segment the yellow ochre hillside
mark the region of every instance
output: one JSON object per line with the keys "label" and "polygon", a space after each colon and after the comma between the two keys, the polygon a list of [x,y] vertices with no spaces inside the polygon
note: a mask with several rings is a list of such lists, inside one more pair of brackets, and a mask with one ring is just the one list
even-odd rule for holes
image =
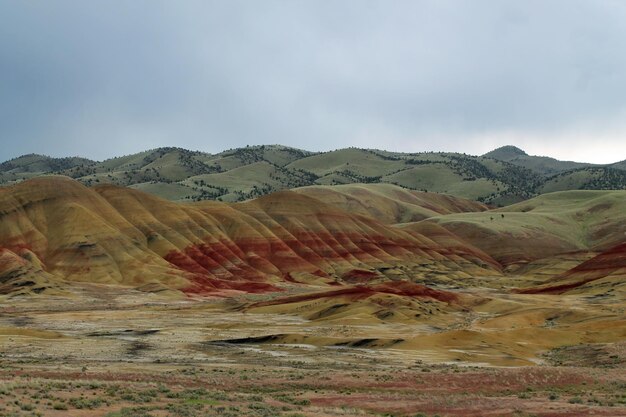
{"label": "yellow ochre hillside", "polygon": [[[467,278],[472,274],[491,275],[498,274],[499,265],[481,251],[468,247],[448,248],[424,236],[389,226],[373,218],[350,212],[300,193],[284,191],[247,202],[232,204],[209,202],[186,204],[173,203],[139,191],[110,185],[89,188],[67,177],[51,176],[32,179],[0,190],[0,278],[2,291],[41,291],[64,282],[87,282],[131,286],[150,291],[172,289],[190,293],[212,294],[230,290],[253,292],[277,290],[284,283],[301,283],[332,285],[396,278],[416,280]],[[463,201],[453,202],[447,197],[436,196],[428,211],[434,208],[442,198],[451,207],[483,210],[484,206]]]}

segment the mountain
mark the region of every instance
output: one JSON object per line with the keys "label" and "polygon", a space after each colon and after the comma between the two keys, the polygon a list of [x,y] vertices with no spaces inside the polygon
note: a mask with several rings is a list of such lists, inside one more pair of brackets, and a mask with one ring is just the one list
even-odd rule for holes
{"label": "mountain", "polygon": [[21,180],[44,174],[58,172],[78,167],[93,166],[95,162],[84,158],[76,157],[54,158],[48,156],[35,154],[28,154],[4,162],[0,164],[0,182],[7,182]]}
{"label": "mountain", "polygon": [[311,152],[278,145],[263,145],[228,150],[217,154],[211,154],[179,148],[160,148],[98,162],[77,158],[52,158],[36,155],[28,155],[0,164],[0,183],[10,184],[40,175],[59,174],[69,176],[88,186],[107,184],[130,187],[173,201],[219,200],[229,202],[243,201],[282,190],[311,186],[328,186],[344,184],[394,184],[413,191],[442,193],[499,206],[515,203],[546,192],[575,189],[625,189],[626,183],[622,162],[604,167],[528,155],[520,149],[512,146],[502,147],[479,157],[457,153],[401,153],[367,149],[350,148],[320,153]]}
{"label": "mountain", "polygon": [[[423,236],[389,226],[372,218],[349,212],[301,193],[283,191],[242,203],[205,202],[190,204],[169,202],[143,192],[111,185],[87,187],[75,180],[59,176],[49,176],[32,179],[0,189],[0,290],[4,292],[44,291],[64,287],[63,283],[84,282],[133,287],[147,291],[175,291],[191,294],[213,294],[233,290],[251,292],[276,291],[284,284],[298,282],[327,286],[403,277],[409,280],[448,280],[468,278],[470,274],[497,275],[499,267],[489,256],[470,247],[449,249]],[[447,203],[451,208],[484,209],[478,204],[451,199]]]}
{"label": "mountain", "polygon": [[561,161],[553,158],[542,156],[532,156],[517,147],[508,145],[498,148],[483,155],[485,157],[507,162],[530,170],[541,175],[547,176],[560,173],[565,171],[592,166],[592,164],[574,162],[570,161]]}
{"label": "mountain", "polygon": [[491,158],[504,161],[510,161],[522,157],[529,156],[526,152],[519,148],[511,145],[507,145],[496,149],[489,152],[483,155],[484,157]]}

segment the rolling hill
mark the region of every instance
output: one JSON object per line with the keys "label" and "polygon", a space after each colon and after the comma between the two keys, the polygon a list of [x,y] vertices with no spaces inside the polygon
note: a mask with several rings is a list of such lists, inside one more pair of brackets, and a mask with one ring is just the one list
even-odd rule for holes
{"label": "rolling hill", "polygon": [[[301,282],[317,285],[338,285],[396,278],[444,281],[467,278],[471,273],[498,274],[498,265],[483,253],[472,248],[447,248],[424,236],[408,233],[365,216],[349,212],[301,193],[285,191],[241,203],[204,202],[188,204],[170,202],[140,191],[109,185],[88,188],[75,180],[58,176],[46,176],[25,181],[0,189],[0,280],[2,291],[41,291],[57,287],[64,282],[85,282],[134,287],[148,291],[174,290],[189,293],[215,293],[232,290],[251,292],[276,291],[284,284]],[[468,210],[485,209],[480,204],[437,197],[434,204]]]}
{"label": "rolling hill", "polygon": [[[548,287],[554,282],[584,282],[623,276],[624,258],[620,249],[626,235],[626,191],[569,191],[546,194],[504,208],[489,210],[485,205],[470,200],[434,193],[417,192],[388,184],[311,186],[280,192],[239,203],[201,202],[183,204],[167,201],[140,191],[107,184],[89,187],[63,176],[46,176],[25,181],[0,189],[0,281],[4,292],[19,290],[35,292],[57,287],[59,282],[93,282],[134,287],[151,291],[216,292],[228,290],[275,291],[285,284],[341,285],[399,279],[449,283],[472,276],[499,276],[502,272],[536,278],[518,285]],[[593,269],[596,264],[608,265],[599,272]]]}
{"label": "rolling hill", "polygon": [[622,276],[626,262],[623,255],[623,243],[626,239],[626,191],[567,191],[547,194],[516,204],[487,212],[463,213],[432,217],[422,221],[398,225],[401,229],[417,233],[432,235],[434,229],[441,229],[465,244],[473,246],[495,259],[507,272],[519,275],[540,277],[546,280],[546,286],[551,287],[554,281],[579,282],[591,276],[592,280],[610,275],[614,280]]}
{"label": "rolling hill", "polygon": [[[63,336],[63,353],[73,344],[103,353],[103,343],[119,336],[134,353],[137,347],[151,353],[160,334],[172,338],[166,355],[180,348],[182,339],[191,350],[213,348],[222,353],[250,346],[255,350],[328,348],[380,350],[406,356],[406,360],[462,361],[506,366],[535,365],[548,349],[624,341],[623,298],[626,293],[626,191],[565,191],[546,194],[496,210],[474,201],[442,194],[410,190],[391,184],[316,185],[281,191],[242,202],[172,202],[135,189],[108,184],[89,187],[66,176],[42,176],[0,188],[0,295],[10,315],[9,338],[18,338],[30,325],[58,331],[61,323],[75,330],[79,317],[81,332]],[[39,312],[36,320],[27,323],[13,306]],[[143,345],[125,339],[144,333],[152,335]],[[125,319],[106,325],[113,315]],[[39,309],[46,304],[55,314]],[[73,311],[75,304],[88,311]]]}
{"label": "rolling hill", "polygon": [[593,166],[592,164],[583,163],[568,161],[561,161],[554,158],[539,156],[532,156],[517,147],[508,145],[498,148],[483,155],[485,157],[507,162],[529,169],[542,175],[548,176],[575,169]]}
{"label": "rolling hill", "polygon": [[605,190],[624,189],[623,184],[626,183],[626,170],[618,169],[611,167],[589,167],[575,169],[557,174],[548,178],[537,190],[540,194],[558,191],[575,190]]}
{"label": "rolling hill", "polygon": [[13,182],[48,173],[58,172],[80,167],[84,167],[93,165],[97,162],[78,157],[54,158],[44,155],[32,154],[28,154],[0,163],[0,182]]}
{"label": "rolling hill", "polygon": [[485,205],[474,201],[442,194],[421,192],[405,189],[401,187],[389,184],[350,184],[346,185],[326,186],[311,186],[293,189],[297,193],[307,195],[352,213],[373,217],[384,223],[391,224],[413,222],[440,215],[465,212],[484,211],[488,209]]}
{"label": "rolling hill", "polygon": [[0,183],[10,184],[37,176],[55,174],[69,176],[88,186],[107,184],[131,187],[173,201],[219,200],[229,202],[248,200],[277,191],[309,186],[325,186],[347,184],[394,184],[410,190],[448,194],[498,206],[512,204],[547,192],[577,189],[626,189],[626,172],[622,163],[603,166],[557,160],[545,157],[531,156],[512,146],[500,148],[481,156],[474,156],[457,153],[402,153],[353,148],[317,153],[276,145],[262,145],[235,149],[213,154],[176,148],[160,148],[98,162],[77,158],[53,158],[37,155],[28,155],[0,164]]}

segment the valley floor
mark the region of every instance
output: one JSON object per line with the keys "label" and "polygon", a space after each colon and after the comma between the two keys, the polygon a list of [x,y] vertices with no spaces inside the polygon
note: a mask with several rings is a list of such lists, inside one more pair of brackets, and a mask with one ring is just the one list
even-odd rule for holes
{"label": "valley floor", "polygon": [[[64,295],[0,300],[0,416],[398,416],[626,416],[626,344],[623,306],[609,301],[580,297],[517,295],[491,289],[474,289],[464,308],[408,318],[407,308],[423,309],[423,305],[388,305],[385,315],[373,313],[368,299],[357,301],[349,314],[341,315],[341,300],[332,300],[331,309],[318,298],[296,302],[282,294],[251,295],[206,299],[174,299],[105,286],[83,285]],[[326,313],[311,317],[316,306]],[[299,295],[295,286],[289,296]],[[377,306],[388,298],[373,301]]]}

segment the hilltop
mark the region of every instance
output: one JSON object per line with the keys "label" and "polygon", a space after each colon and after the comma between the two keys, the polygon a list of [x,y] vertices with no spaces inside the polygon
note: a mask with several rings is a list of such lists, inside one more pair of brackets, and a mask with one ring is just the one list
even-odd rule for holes
{"label": "hilltop", "polygon": [[482,156],[505,161],[510,161],[521,157],[528,156],[526,152],[519,148],[515,146],[510,145],[506,145],[491,151]]}
{"label": "hilltop", "polygon": [[561,161],[553,158],[542,156],[532,156],[517,147],[508,145],[498,148],[482,156],[511,163],[517,166],[523,167],[545,176],[549,176],[567,171],[594,166],[593,164],[575,162],[571,161]]}
{"label": "hilltop", "polygon": [[39,174],[66,170],[81,166],[92,165],[97,162],[85,158],[77,157],[54,158],[45,155],[33,154],[28,154],[4,162],[0,164],[0,171],[5,178],[24,176],[28,177]]}
{"label": "hilltop", "polygon": [[481,156],[442,152],[402,153],[368,149],[350,148],[318,153],[277,145],[262,145],[235,149],[213,154],[179,148],[160,148],[98,162],[82,158],[54,158],[38,155],[28,155],[0,164],[0,183],[9,184],[38,176],[54,174],[69,176],[88,186],[110,184],[138,189],[172,201],[217,200],[231,202],[247,200],[277,191],[302,187],[365,183],[393,184],[414,191],[442,193],[495,205],[503,206],[548,192],[578,189],[626,189],[626,166],[623,162],[602,166],[558,160],[552,158],[528,155],[521,149],[511,146],[500,148]]}

